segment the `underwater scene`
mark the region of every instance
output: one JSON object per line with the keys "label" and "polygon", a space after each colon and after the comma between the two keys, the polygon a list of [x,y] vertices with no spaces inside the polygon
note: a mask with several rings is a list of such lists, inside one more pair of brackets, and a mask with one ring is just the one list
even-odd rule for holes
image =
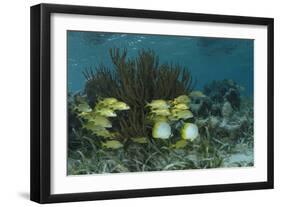
{"label": "underwater scene", "polygon": [[68,127],[67,148],[67,175],[74,175],[181,170],[220,168],[249,167],[254,166],[253,82],[254,68],[254,40],[250,39],[219,38],[205,37],[118,33],[83,31],[67,31],[67,71],[68,115],[67,119]]}

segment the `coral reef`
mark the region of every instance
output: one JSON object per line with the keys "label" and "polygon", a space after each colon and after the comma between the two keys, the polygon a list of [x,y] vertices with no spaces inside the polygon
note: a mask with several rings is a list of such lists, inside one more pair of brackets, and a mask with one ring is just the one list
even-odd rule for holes
{"label": "coral reef", "polygon": [[[205,86],[203,95],[191,94],[190,95],[192,99],[190,106],[192,111],[197,115],[196,123],[200,126],[200,128],[208,129],[207,136],[216,136],[220,139],[226,137],[231,139],[236,137],[240,133],[245,125],[251,125],[252,123],[249,119],[253,115],[249,112],[248,118],[243,112],[243,116],[241,116],[241,112],[246,108],[241,109],[241,105],[242,99],[240,95],[241,86],[231,80],[223,80],[221,81],[213,81]],[[248,106],[248,108],[252,108],[252,106]]]}
{"label": "coral reef", "polygon": [[192,101],[190,105],[192,110],[194,114],[206,117],[210,115],[219,116],[225,116],[226,114],[221,113],[229,113],[233,110],[239,110],[241,101],[240,91],[242,87],[240,86],[232,80],[225,80],[219,81],[213,81],[210,83],[205,85],[203,90],[204,94],[194,93],[190,94]]}
{"label": "coral reef", "polygon": [[227,100],[222,106],[221,113],[222,116],[226,118],[231,116],[231,115],[233,111],[233,109],[231,105]]}
{"label": "coral reef", "polygon": [[225,79],[224,80],[218,81],[213,81],[205,86],[203,91],[205,95],[206,95],[214,102],[221,103],[227,101],[230,103],[233,108],[238,109],[239,109],[241,100],[240,96],[240,92],[241,86],[240,86],[235,82],[233,80]]}
{"label": "coral reef", "polygon": [[141,50],[136,58],[127,58],[127,50],[111,49],[110,54],[112,61],[114,67],[112,69],[102,65],[96,68],[95,71],[87,70],[83,73],[87,80],[85,88],[85,92],[87,96],[90,105],[94,106],[99,98],[113,97],[127,104],[131,107],[130,111],[126,114],[119,116],[117,124],[119,128],[120,134],[123,138],[138,137],[144,137],[149,136],[149,131],[145,118],[147,114],[146,104],[153,100],[160,99],[170,100],[180,95],[189,93],[193,86],[192,78],[188,70],[177,65],[167,64],[159,64],[159,59],[152,50]]}
{"label": "coral reef", "polygon": [[[253,147],[253,103],[251,98],[241,97],[240,92],[243,88],[233,81],[231,80],[224,80],[220,81],[213,81],[204,87],[204,94],[199,95],[193,92],[190,94],[191,100],[190,108],[196,116],[195,122],[199,128],[200,134],[200,138],[210,140],[207,142],[213,142],[217,146],[221,145],[220,152],[221,156],[224,157],[224,161],[223,166],[239,166],[242,164],[236,161],[241,158],[241,163],[244,158],[248,161],[243,163],[242,166],[249,166],[253,165],[253,153],[245,155],[244,152],[238,150],[237,146],[240,145],[247,148],[247,152],[252,151]],[[228,153],[221,153],[225,150],[230,152]]]}
{"label": "coral reef", "polygon": [[206,116],[205,117],[209,115],[212,110],[212,113],[220,113],[220,108],[216,109],[211,107],[215,106],[215,104],[212,104],[212,102],[209,97],[205,96],[191,96],[192,100],[190,107],[194,114],[202,116]]}
{"label": "coral reef", "polygon": [[213,81],[205,86],[203,92],[193,90],[193,82],[189,71],[179,66],[170,64],[159,64],[158,58],[152,50],[141,50],[136,58],[127,58],[127,50],[111,49],[110,54],[113,64],[112,68],[102,65],[98,66],[95,70],[87,70],[83,73],[86,78],[85,91],[75,94],[70,94],[68,98],[68,130],[69,134],[68,163],[68,174],[74,175],[79,174],[128,172],[215,168],[220,167],[253,166],[253,103],[252,98],[240,97],[241,86],[231,80]]}

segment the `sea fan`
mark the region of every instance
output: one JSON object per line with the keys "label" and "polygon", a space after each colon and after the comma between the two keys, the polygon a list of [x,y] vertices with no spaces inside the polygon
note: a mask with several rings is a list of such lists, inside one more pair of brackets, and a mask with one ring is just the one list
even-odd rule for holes
{"label": "sea fan", "polygon": [[109,50],[114,68],[110,68],[100,64],[95,70],[85,70],[84,75],[87,81],[85,88],[85,92],[91,105],[95,105],[99,98],[113,97],[126,103],[130,106],[131,110],[126,114],[119,117],[117,121],[120,132],[121,135],[125,138],[140,136],[149,136],[148,126],[145,119],[147,112],[145,105],[155,99],[161,99],[170,100],[180,95],[187,94],[191,91],[194,85],[189,71],[185,68],[178,65],[170,64],[159,64],[159,59],[153,50],[140,50],[137,57],[133,58],[127,58],[127,49],[122,50],[114,48]]}

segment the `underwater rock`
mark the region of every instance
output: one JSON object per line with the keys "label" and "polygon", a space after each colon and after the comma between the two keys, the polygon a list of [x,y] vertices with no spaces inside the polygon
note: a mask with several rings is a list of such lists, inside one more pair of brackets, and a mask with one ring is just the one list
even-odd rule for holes
{"label": "underwater rock", "polygon": [[239,109],[240,107],[241,100],[240,93],[241,86],[240,86],[235,82],[233,80],[229,80],[225,79],[225,80],[216,81],[212,81],[211,83],[205,85],[204,88],[203,92],[211,99],[213,103],[222,103],[226,100],[229,102],[234,109]]}
{"label": "underwater rock", "polygon": [[229,102],[224,102],[224,108],[223,106],[221,112],[222,110],[223,117],[219,115],[217,116],[211,115],[205,118],[201,116],[201,117],[196,118],[195,123],[198,127],[200,132],[200,136],[212,138],[213,137],[219,140],[223,140],[225,139],[234,141],[239,139],[241,136],[245,136],[245,131],[249,131],[252,127],[252,122],[244,114],[244,107],[242,111],[234,111]]}
{"label": "underwater rock", "polygon": [[215,116],[221,116],[221,105],[218,103],[213,103],[211,107],[211,114]]}
{"label": "underwater rock", "polygon": [[213,116],[211,116],[208,121],[209,121],[209,124],[210,128],[214,129],[217,128],[220,122],[220,121],[217,117]]}
{"label": "underwater rock", "polygon": [[[190,108],[196,116],[207,117],[210,115],[217,116],[229,116],[231,111],[238,110],[240,107],[241,102],[240,91],[242,87],[237,84],[232,80],[223,80],[219,81],[214,81],[204,86],[204,93],[197,91],[192,91],[189,95],[191,98]],[[224,103],[229,102],[226,104]]]}
{"label": "underwater rock", "polygon": [[204,117],[209,115],[209,110],[210,112],[211,106],[212,106],[209,98],[208,97],[198,96],[197,97],[193,97],[190,106],[191,111],[198,116],[204,116]]}
{"label": "underwater rock", "polygon": [[240,95],[239,91],[232,88],[230,88],[225,94],[225,96],[224,96],[226,100],[228,100],[231,104],[233,108],[239,108],[240,106]]}
{"label": "underwater rock", "polygon": [[208,120],[210,119],[207,118],[197,118],[195,121],[195,123],[199,128],[204,127],[208,124]]}
{"label": "underwater rock", "polygon": [[244,117],[240,118],[232,119],[232,120],[228,117],[224,118],[223,118],[218,127],[218,130],[228,135],[229,139],[238,139],[239,137],[239,136],[243,130],[243,129],[247,123],[247,121]]}
{"label": "underwater rock", "polygon": [[233,111],[233,109],[231,105],[227,100],[223,105],[222,108],[221,113],[224,118],[229,117],[230,117]]}
{"label": "underwater rock", "polygon": [[224,120],[220,123],[219,127],[225,131],[230,133],[235,131],[239,129],[241,126],[240,124],[234,123],[232,124],[227,121],[227,119],[222,119]]}

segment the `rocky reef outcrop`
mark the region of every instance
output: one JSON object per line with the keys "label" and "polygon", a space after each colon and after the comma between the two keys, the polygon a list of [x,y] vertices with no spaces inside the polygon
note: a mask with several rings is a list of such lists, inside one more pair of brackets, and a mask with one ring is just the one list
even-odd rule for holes
{"label": "rocky reef outcrop", "polygon": [[205,86],[203,91],[205,95],[207,95],[213,102],[220,103],[227,101],[230,103],[233,108],[238,109],[239,109],[241,101],[240,94],[240,90],[242,87],[238,85],[235,81],[227,79],[223,79],[225,80],[215,81],[213,81]]}
{"label": "rocky reef outcrop", "polygon": [[[196,117],[195,123],[199,128],[201,139],[209,141],[207,142],[216,143],[215,146],[220,146],[220,154],[223,158],[224,166],[238,166],[242,165],[249,166],[253,165],[253,108],[253,102],[252,97],[241,97],[241,90],[243,88],[232,80],[222,80],[220,81],[213,81],[204,87],[203,93],[195,92],[190,93],[191,98],[191,102],[190,106]],[[240,162],[246,157],[245,162]],[[224,150],[227,154],[221,154]],[[238,146],[244,146],[242,147],[236,147]]]}
{"label": "rocky reef outcrop", "polygon": [[196,94],[191,94],[192,99],[191,108],[193,112],[197,115],[201,116],[206,117],[210,115],[217,116],[230,116],[231,111],[240,109],[241,102],[240,89],[243,88],[232,80],[225,80],[227,79],[219,81],[213,81],[210,83],[205,85],[203,91],[204,95]]}

